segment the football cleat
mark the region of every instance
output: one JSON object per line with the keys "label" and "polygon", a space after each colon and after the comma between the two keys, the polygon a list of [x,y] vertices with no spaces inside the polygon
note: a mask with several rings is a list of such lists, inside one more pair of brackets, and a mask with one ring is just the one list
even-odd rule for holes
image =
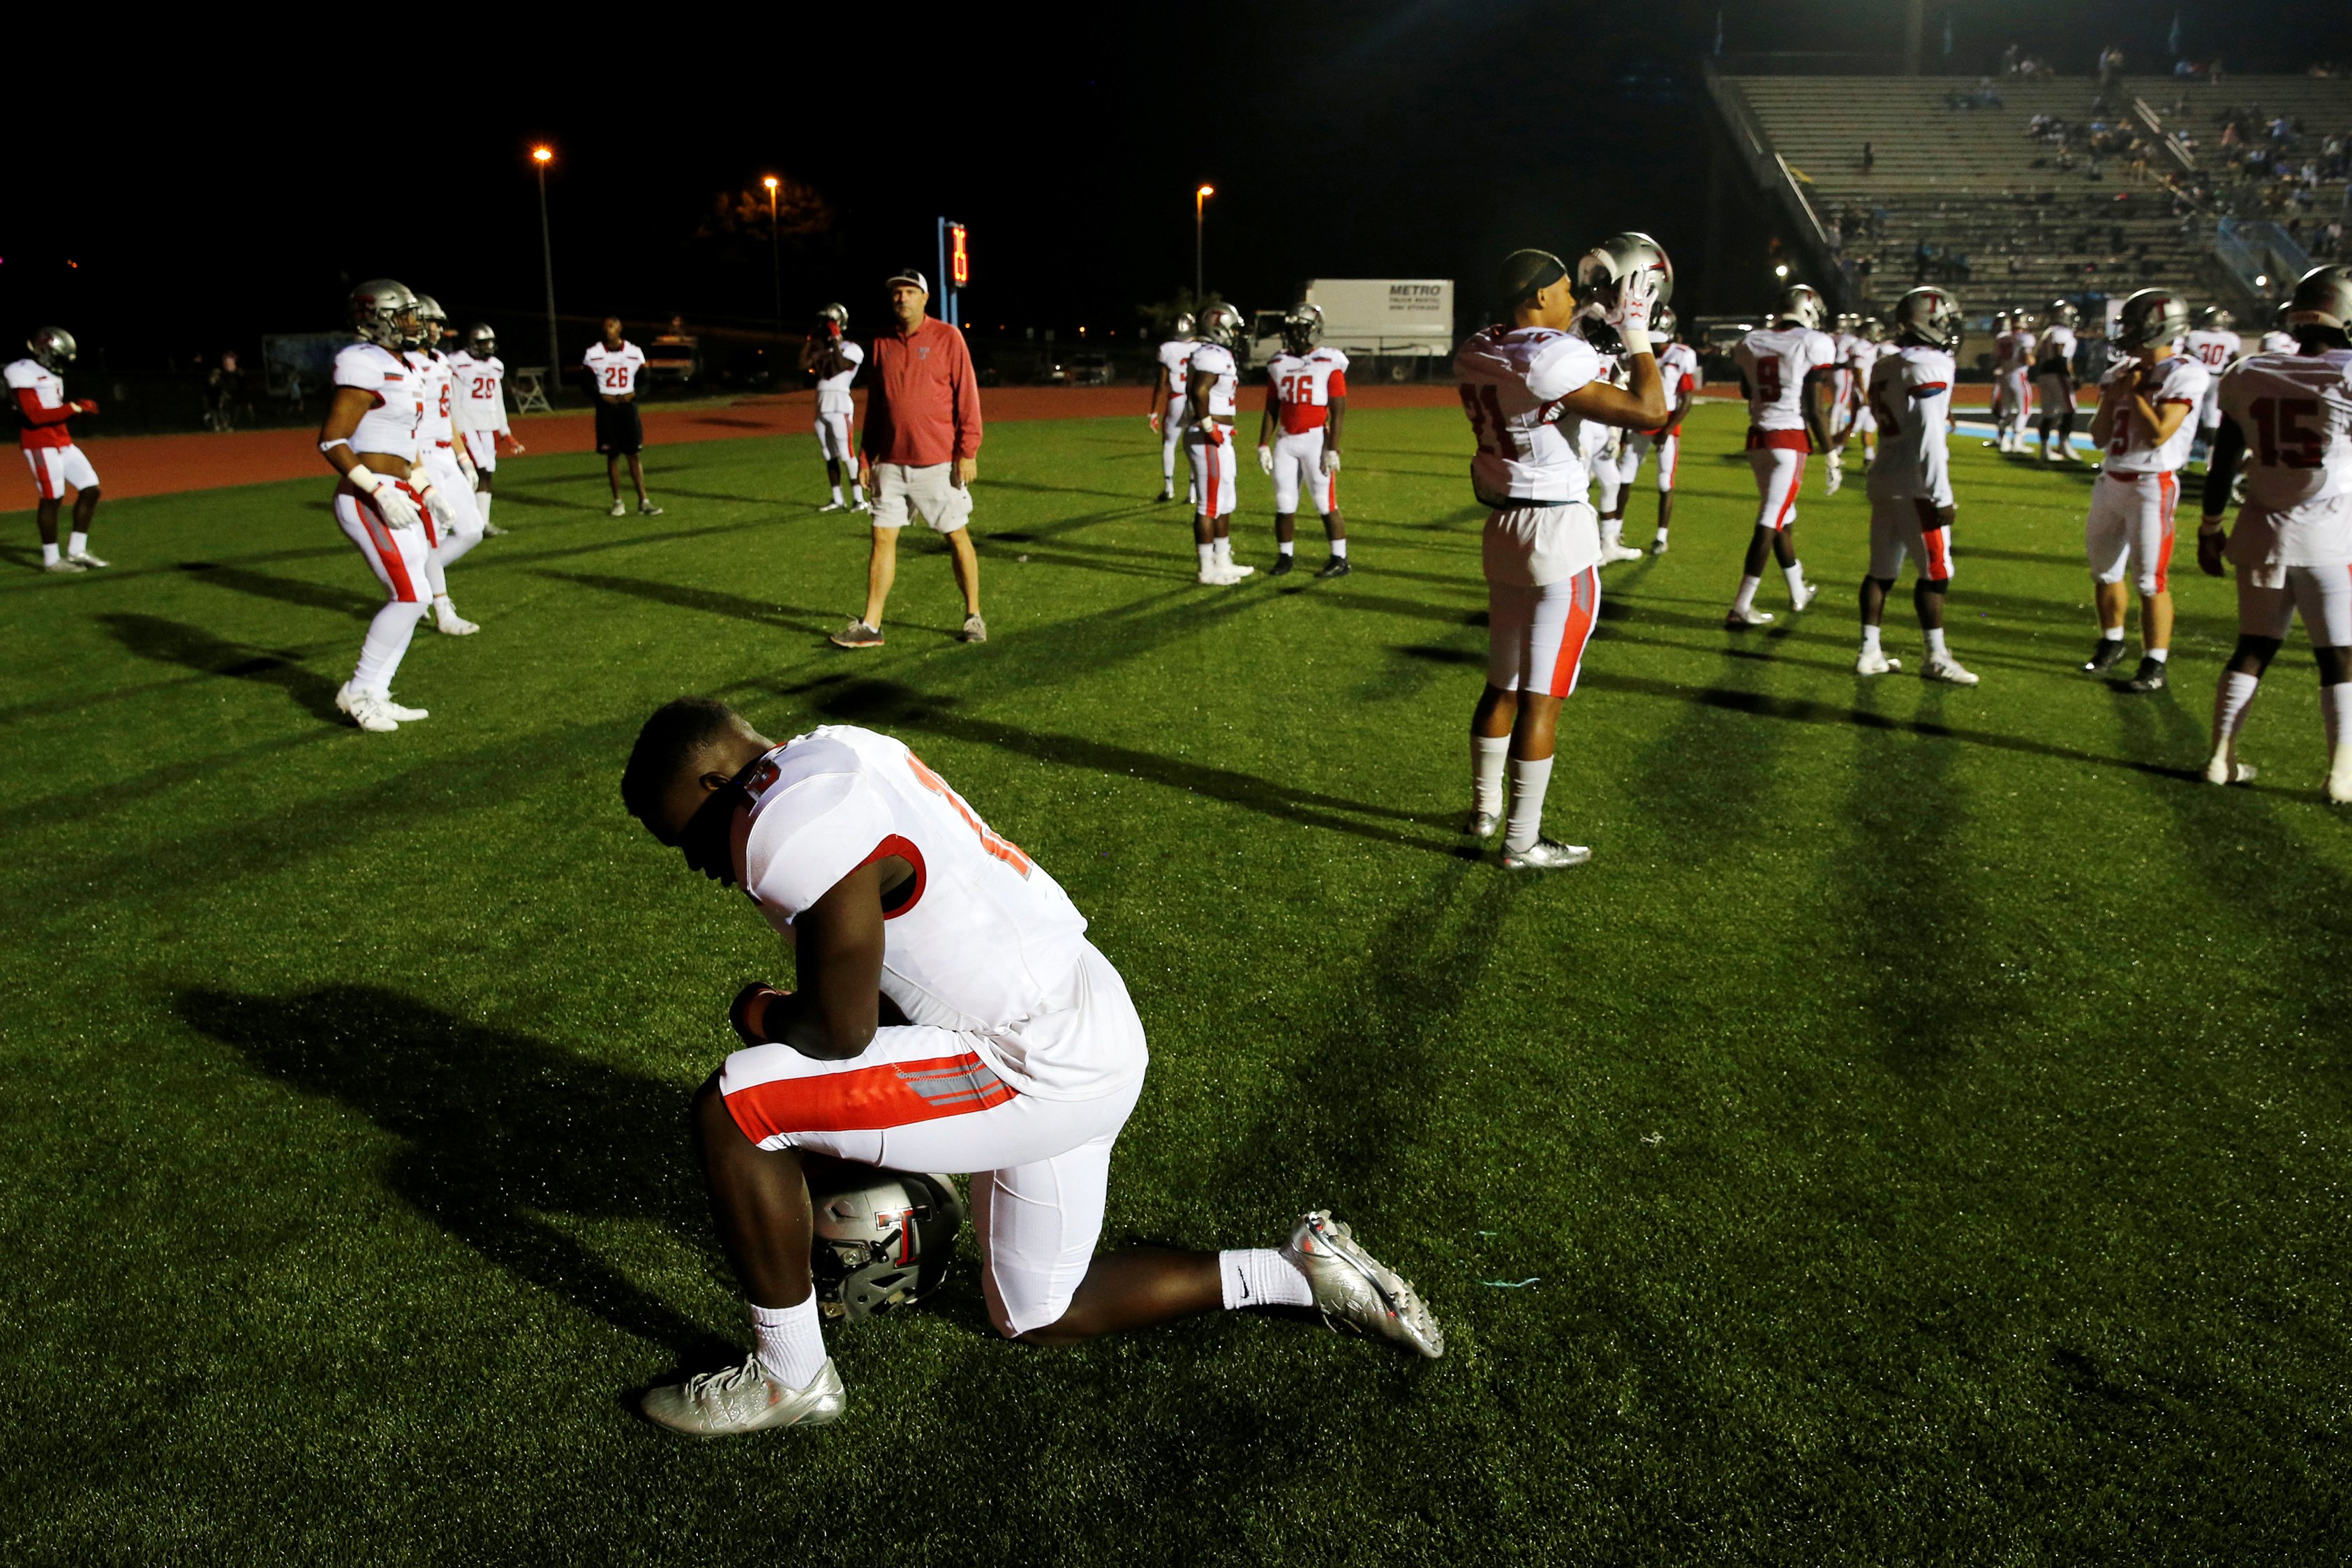
{"label": "football cleat", "polygon": [[2124,653],[2125,645],[2122,638],[2102,638],[2096,645],[2093,655],[2081,665],[2083,672],[2095,674],[2105,671],[2119,661]]}
{"label": "football cleat", "polygon": [[987,628],[983,618],[976,612],[966,618],[958,635],[961,641],[970,643],[985,643],[988,639]]}
{"label": "football cleat", "polygon": [[1196,583],[1205,586],[1229,586],[1239,580],[1226,576],[1223,568],[1213,564],[1201,568],[1196,576]]}
{"label": "football cleat", "polygon": [[1165,504],[1174,501],[1174,494],[1171,486],[1164,487],[1156,499],[1161,504]]}
{"label": "football cleat", "polygon": [[1602,549],[1601,559],[1603,565],[1627,561],[1637,561],[1645,559],[1644,552],[1637,549],[1619,544],[1605,544]]}
{"label": "football cleat", "polygon": [[2209,760],[2201,777],[2210,784],[2219,786],[2252,783],[2259,773],[2252,765],[2240,762],[2225,748],[2215,752]]}
{"label": "football cleat", "polygon": [[1231,561],[1221,563],[1221,570],[1230,582],[1237,583],[1247,577],[1255,573],[1255,568],[1246,565]]}
{"label": "football cleat", "polygon": [[844,502],[837,500],[831,500],[815,509],[821,514],[843,511],[848,509]]}
{"label": "football cleat", "polygon": [[1345,557],[1333,557],[1313,575],[1319,580],[1326,580],[1349,575],[1352,570],[1350,559]]}
{"label": "football cleat", "polygon": [[1669,545],[1668,535],[1662,530],[1656,537],[1652,549],[1653,555],[1662,555],[1668,552]]}
{"label": "football cleat", "polygon": [[483,532],[485,538],[503,537],[510,531],[502,527],[490,522],[485,521]]}
{"label": "football cleat", "polygon": [[2168,683],[2168,662],[2144,656],[2135,674],[2128,680],[2120,684],[2120,689],[2139,694],[2152,693],[2165,689]]}
{"label": "football cleat", "polygon": [[731,1436],[776,1427],[824,1426],[841,1418],[845,1409],[845,1393],[835,1363],[829,1357],[820,1374],[803,1389],[791,1390],[766,1374],[754,1352],[739,1365],[653,1388],[644,1396],[640,1407],[647,1419],[676,1433],[701,1438]]}
{"label": "football cleat", "polygon": [[1856,675],[1874,676],[1900,670],[1901,664],[1899,658],[1893,658],[1877,650],[1864,650],[1858,656],[1855,668]]}
{"label": "football cleat", "polygon": [[1281,1254],[1307,1276],[1318,1312],[1334,1331],[1384,1338],[1433,1360],[1444,1355],[1444,1337],[1442,1328],[1408,1281],[1378,1261],[1353,1239],[1349,1228],[1321,1209],[1304,1216]]}
{"label": "football cleat", "polygon": [[86,569],[101,570],[109,568],[111,562],[84,551],[69,553],[67,559],[75,562]]}
{"label": "football cleat", "polygon": [[1467,835],[1482,842],[1491,838],[1500,824],[1500,820],[1497,814],[1473,809],[1465,819],[1464,830]]}
{"label": "football cleat", "polygon": [[479,631],[479,625],[466,619],[446,605],[437,611],[436,622],[436,631],[443,634],[457,636],[472,635]]}
{"label": "football cleat", "polygon": [[627,513],[626,504],[616,497],[612,502],[609,509],[608,516],[617,518],[625,517]]}
{"label": "football cleat", "polygon": [[372,693],[358,691],[347,682],[336,693],[334,705],[362,730],[375,733],[392,732],[398,727],[398,721],[389,710],[388,700]]}
{"label": "football cleat", "polygon": [[872,510],[871,503],[863,497],[854,501],[851,508],[854,512],[870,514]]}
{"label": "football cleat", "polygon": [[1727,630],[1737,631],[1769,625],[1776,619],[1769,613],[1750,608],[1745,610],[1735,608],[1727,612],[1725,622]]}
{"label": "football cleat", "polygon": [[2325,798],[2330,805],[2352,804],[2352,743],[2339,742],[2334,755],[2331,768],[2325,786]]}
{"label": "football cleat", "polygon": [[70,557],[62,556],[56,559],[45,561],[42,570],[47,572],[63,574],[79,574],[88,570],[81,562]]}
{"label": "football cleat", "polygon": [[1979,677],[1958,664],[1953,658],[1948,654],[1930,657],[1921,671],[1922,678],[1928,681],[1962,686],[1974,686],[1979,683]]}
{"label": "football cleat", "polygon": [[1500,853],[1500,862],[1506,869],[1516,870],[1563,869],[1583,864],[1592,857],[1589,847],[1570,845],[1540,837],[1537,842],[1523,850],[1512,850],[1507,844]]}
{"label": "football cleat", "polygon": [[1817,598],[1820,591],[1816,585],[1808,582],[1802,584],[1801,595],[1791,593],[1791,612],[1801,612],[1807,609]]}
{"label": "football cleat", "polygon": [[835,645],[845,648],[859,648],[883,646],[884,637],[880,631],[860,620],[853,620],[842,631],[831,634],[829,640]]}
{"label": "football cleat", "polygon": [[1288,553],[1280,553],[1275,564],[1268,570],[1269,577],[1277,577],[1289,574],[1295,570],[1295,556]]}
{"label": "football cleat", "polygon": [[642,498],[637,510],[641,516],[656,517],[664,514],[664,508],[655,503],[649,498]]}
{"label": "football cleat", "polygon": [[430,716],[427,709],[408,707],[394,701],[387,694],[379,698],[383,709],[395,722],[405,723],[425,720]]}

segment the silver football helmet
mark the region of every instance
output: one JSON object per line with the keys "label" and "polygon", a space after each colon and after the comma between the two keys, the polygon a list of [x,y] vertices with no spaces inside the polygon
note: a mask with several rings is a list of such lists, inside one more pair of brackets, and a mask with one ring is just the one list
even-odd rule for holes
{"label": "silver football helmet", "polygon": [[1899,339],[1906,339],[1948,352],[1958,353],[1964,334],[1961,308],[1956,298],[1943,288],[1932,286],[1914,288],[1898,300],[1894,312],[1896,331]]}
{"label": "silver football helmet", "polygon": [[2200,328],[2212,330],[2230,330],[2234,325],[2234,315],[2225,308],[2218,306],[2209,306],[2196,312],[2196,323]]}
{"label": "silver football helmet", "polygon": [[2281,329],[2292,332],[2298,327],[2311,326],[2344,330],[2352,328],[2352,266],[2338,264],[2317,267],[2305,274],[2282,308]]}
{"label": "silver football helmet", "polygon": [[467,350],[477,359],[494,357],[498,350],[495,331],[488,323],[477,322],[467,329],[464,340]]}
{"label": "silver football helmet", "polygon": [[2157,343],[2171,341],[2189,329],[2189,310],[2186,302],[2171,290],[2158,287],[2139,290],[2123,301],[2113,341],[2117,348],[2127,351],[2144,349]]}
{"label": "silver football helmet", "polygon": [[1283,318],[1282,335],[1286,348],[1294,354],[1305,355],[1321,342],[1325,328],[1325,318],[1320,307],[1311,303],[1301,303]]}
{"label": "silver football helmet", "polygon": [[837,327],[840,334],[845,337],[849,324],[849,315],[845,305],[835,302],[822,307],[816,313],[818,322],[829,322]]}
{"label": "silver football helmet", "polygon": [[1653,338],[1664,341],[1671,341],[1678,338],[1679,329],[1678,319],[1671,308],[1663,305],[1657,308],[1654,315],[1651,334]]}
{"label": "silver football helmet", "polygon": [[935,1291],[948,1273],[963,1214],[963,1206],[949,1176],[845,1166],[861,1184],[825,1193],[814,1190],[824,1183],[822,1176],[812,1172],[814,1234],[812,1270],[820,1312],[846,1322],[908,1304]]}
{"label": "silver football helmet", "polygon": [[429,295],[418,294],[415,298],[416,331],[413,341],[414,345],[436,351],[446,329],[447,315],[435,298]]}
{"label": "silver football helmet", "polygon": [[1818,329],[1824,316],[1825,303],[1820,293],[1810,286],[1796,283],[1785,288],[1774,314],[1775,321],[1793,321],[1805,328]]}
{"label": "silver football helmet", "polygon": [[395,350],[402,347],[415,327],[415,295],[404,285],[388,277],[366,281],[353,289],[349,299],[349,318],[353,331],[362,339]]}
{"label": "silver football helmet", "polygon": [[36,329],[26,341],[31,358],[51,372],[60,372],[78,357],[78,345],[72,334],[62,328],[44,325]]}
{"label": "silver football helmet", "polygon": [[1193,315],[1188,312],[1178,315],[1171,326],[1171,335],[1173,340],[1189,340],[1194,336],[1196,329],[1196,321]]}
{"label": "silver football helmet", "polygon": [[1608,316],[1616,314],[1621,279],[1638,270],[1656,274],[1655,305],[1662,307],[1669,303],[1673,292],[1674,272],[1670,258],[1660,245],[1645,234],[1628,230],[1608,238],[1579,258],[1575,273],[1575,288],[1580,300],[1598,302]]}
{"label": "silver football helmet", "polygon": [[1874,343],[1885,342],[1888,335],[1888,329],[1885,321],[1881,319],[1873,317],[1864,322],[1863,334],[1867,340]]}
{"label": "silver football helmet", "polygon": [[1237,343],[1244,324],[1237,309],[1229,304],[1220,303],[1210,308],[1202,318],[1198,329],[1201,336],[1211,343],[1230,349]]}

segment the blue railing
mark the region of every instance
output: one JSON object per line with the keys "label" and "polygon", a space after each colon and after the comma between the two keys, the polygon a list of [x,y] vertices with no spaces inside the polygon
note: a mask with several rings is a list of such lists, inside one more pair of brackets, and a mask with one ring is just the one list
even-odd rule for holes
{"label": "blue railing", "polygon": [[2295,281],[2313,265],[2307,252],[2276,223],[2224,218],[2218,220],[2212,250],[2213,256],[2251,295],[2266,302],[2284,298]]}

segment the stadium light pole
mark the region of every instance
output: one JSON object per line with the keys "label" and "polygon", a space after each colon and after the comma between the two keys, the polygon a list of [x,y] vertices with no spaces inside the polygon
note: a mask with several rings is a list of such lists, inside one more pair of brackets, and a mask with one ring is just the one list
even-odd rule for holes
{"label": "stadium light pole", "polygon": [[1196,188],[1196,267],[1194,306],[1196,312],[1201,307],[1204,298],[1203,238],[1205,201],[1215,193],[1214,186],[1203,183]]}
{"label": "stadium light pole", "polygon": [[773,260],[775,330],[780,340],[782,336],[781,287],[781,256],[778,204],[779,177],[770,174],[763,179],[771,207],[772,256]]}
{"label": "stadium light pole", "polygon": [[542,234],[542,249],[546,299],[547,340],[549,359],[546,389],[551,394],[560,380],[560,361],[551,260],[551,235],[549,221],[545,172],[553,154],[551,147],[541,143],[531,149],[537,176]]}

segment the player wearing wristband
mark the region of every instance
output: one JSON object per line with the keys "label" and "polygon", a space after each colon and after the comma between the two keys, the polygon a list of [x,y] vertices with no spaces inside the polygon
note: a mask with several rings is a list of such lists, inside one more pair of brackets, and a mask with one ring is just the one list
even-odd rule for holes
{"label": "player wearing wristband", "polygon": [[1746,447],[1759,494],[1759,507],[1736,598],[1726,617],[1726,628],[1736,631],[1771,623],[1774,616],[1753,608],[1768,557],[1781,566],[1794,612],[1807,609],[1817,591],[1804,580],[1794,540],[1797,504],[1808,455],[1829,447],[1825,402],[1831,390],[1833,345],[1818,329],[1824,305],[1817,290],[1801,284],[1787,287],[1770,326],[1747,334],[1732,354],[1751,411]]}
{"label": "player wearing wristband", "polygon": [[829,484],[830,497],[820,512],[843,511],[842,475],[845,464],[850,468],[854,500],[847,508],[861,512],[870,510],[863,486],[857,481],[856,450],[851,437],[855,408],[852,384],[865,356],[862,349],[845,337],[847,313],[845,306],[834,302],[819,310],[814,328],[801,348],[802,371],[816,377],[815,430]]}
{"label": "player wearing wristband", "polygon": [[1185,439],[1197,503],[1194,530],[1199,562],[1198,583],[1230,587],[1252,574],[1255,569],[1233,561],[1229,533],[1231,517],[1237,506],[1234,424],[1237,403],[1238,371],[1234,351],[1243,324],[1237,309],[1221,303],[1208,309],[1199,327],[1203,340],[1196,344],[1188,363],[1188,406]]}
{"label": "player wearing wristband", "polygon": [[1951,533],[1956,512],[1948,471],[1949,406],[1961,337],[1961,308],[1950,294],[1933,287],[1914,289],[1895,306],[1896,352],[1875,360],[1865,393],[1883,437],[1880,454],[1865,482],[1871,504],[1871,562],[1860,592],[1862,643],[1855,673],[1869,677],[1901,667],[1884,653],[1881,639],[1885,603],[1910,551],[1919,553],[1914,602],[1928,650],[1922,673],[1927,680],[1969,687],[1979,681],[1948,653],[1944,628],[1945,598],[1952,574]]}
{"label": "player wearing wristband", "polygon": [[1652,431],[1628,431],[1622,437],[1619,462],[1620,498],[1631,496],[1643,457],[1654,450],[1656,455],[1658,516],[1652,554],[1664,554],[1668,549],[1682,424],[1696,397],[1701,369],[1696,353],[1678,339],[1678,321],[1670,307],[1658,307],[1650,335],[1670,412],[1665,425]]}
{"label": "player wearing wristband", "polygon": [[625,807],[695,871],[743,891],[794,952],[795,990],[754,984],[738,992],[730,1017],[743,1043],[693,1096],[691,1124],[720,1241],[751,1305],[756,1344],[741,1364],[652,1389],[642,1404],[647,1418],[674,1431],[705,1437],[832,1422],[843,1415],[846,1395],[824,1342],[811,1266],[814,1228],[804,1160],[811,1156],[909,1171],[968,1173],[988,1317],[1001,1334],[1034,1346],[1060,1346],[1218,1309],[1316,1308],[1331,1327],[1379,1337],[1430,1359],[1444,1354],[1444,1331],[1407,1281],[1365,1251],[1325,1210],[1307,1213],[1285,1246],[1211,1252],[1141,1247],[1097,1255],[1113,1149],[1143,1090],[1149,1057],[1144,1028],[1118,970],[1087,939],[1088,923],[1054,878],[896,738],[849,726],[826,726],[778,747],[719,702],[687,697],[659,709],[642,727],[621,782]]}
{"label": "player wearing wristband", "polygon": [[[1184,444],[1189,410],[1189,364],[1196,344],[1194,318],[1187,312],[1175,319],[1171,338],[1157,349],[1157,370],[1148,423],[1160,439],[1164,485],[1158,499],[1163,503],[1173,501],[1173,477],[1177,453]],[[1188,504],[1198,505],[1197,488],[1188,492]]]}
{"label": "player wearing wristband", "polygon": [[[2290,298],[2285,319],[2298,346],[2294,354],[2263,351],[2238,361],[2221,375],[2219,402],[2222,414],[2204,484],[2198,559],[2201,570],[2217,577],[2236,566],[2240,634],[2216,694],[2212,746],[2203,777],[2214,785],[2250,782],[2256,769],[2238,758],[2238,739],[2262,678],[2299,614],[2314,648],[2330,765],[2324,789],[2330,804],[2352,804],[2352,267],[2328,265],[2305,273]],[[2240,458],[2248,461],[2245,503],[2231,533],[2222,526]]]}
{"label": "player wearing wristband", "polygon": [[1323,519],[1330,556],[1316,575],[1319,580],[1346,575],[1350,571],[1345,527],[1337,500],[1340,435],[1346,407],[1346,354],[1321,344],[1323,312],[1314,304],[1301,304],[1283,319],[1284,349],[1267,365],[1267,389],[1257,446],[1260,467],[1274,482],[1277,556],[1269,576],[1287,575],[1295,564],[1295,515],[1303,488]]}
{"label": "player wearing wristband", "polygon": [[455,382],[453,368],[438,345],[446,329],[446,314],[431,296],[418,295],[415,314],[419,334],[404,354],[417,372],[421,413],[418,430],[418,466],[441,505],[428,511],[422,520],[429,548],[425,570],[438,632],[450,635],[471,635],[480,628],[457,613],[446,585],[446,570],[483,538],[483,523],[474,501],[476,480],[468,455],[456,444],[454,421]]}
{"label": "player wearing wristband", "polygon": [[474,499],[486,536],[496,537],[505,531],[491,521],[495,471],[501,439],[510,455],[520,455],[527,449],[513,435],[503,392],[505,367],[499,357],[494,331],[488,324],[478,322],[468,329],[459,351],[448,358],[454,386],[453,419],[457,438],[465,453],[474,476]]}
{"label": "player wearing wristband", "polygon": [[586,351],[582,364],[598,400],[595,413],[596,450],[606,456],[612,500],[609,516],[625,517],[627,509],[621,495],[621,476],[625,459],[642,516],[660,516],[664,509],[651,502],[646,488],[642,465],[643,427],[636,400],[644,381],[646,360],[642,350],[626,340],[618,317],[604,318],[602,338]]}
{"label": "player wearing wristband", "polygon": [[394,280],[378,279],[361,284],[350,296],[351,321],[357,339],[336,354],[333,393],[320,434],[320,450],[340,478],[332,501],[338,523],[386,591],[387,601],[371,622],[354,673],[336,694],[336,706],[364,731],[387,732],[428,716],[427,711],[394,703],[389,687],[425,608],[428,546],[422,521],[426,510],[446,505],[418,469],[417,432],[423,417],[417,371],[402,351],[420,332],[414,293]]}
{"label": "player wearing wristband", "polygon": [[[1466,829],[1481,844],[1503,825],[1502,865],[1517,871],[1574,866],[1591,859],[1591,850],[1545,838],[1540,831],[1561,703],[1575,688],[1584,648],[1599,616],[1601,540],[1577,428],[1588,419],[1624,429],[1657,429],[1669,409],[1648,332],[1654,310],[1670,297],[1673,275],[1666,254],[1644,235],[1615,235],[1580,259],[1574,283],[1559,256],[1531,248],[1507,256],[1495,286],[1504,319],[1470,337],[1454,357],[1460,396],[1477,446],[1471,468],[1474,494],[1491,511],[1483,531],[1482,563],[1488,586],[1490,649],[1486,684],[1471,719],[1473,788]],[[1630,385],[1607,385],[1594,336],[1624,351]],[[1579,288],[1602,308],[1602,320],[1577,333]]]}
{"label": "player wearing wristband", "polygon": [[2188,324],[2187,306],[2172,291],[2151,287],[2130,296],[2120,309],[2114,342],[2129,355],[2105,377],[2091,434],[2105,454],[2084,527],[2102,638],[2083,669],[2100,673],[2121,658],[2130,580],[2140,595],[2144,658],[2124,689],[2147,694],[2166,686],[2173,612],[2168,580],[2179,476],[2194,434],[2192,413],[2205,394],[2209,376],[2202,363],[2174,351]]}
{"label": "player wearing wristband", "polygon": [[[100,498],[100,482],[91,465],[70,436],[68,422],[75,413],[97,414],[95,401],[66,399],[62,373],[79,355],[74,336],[59,327],[37,327],[27,340],[28,356],[7,364],[5,373],[23,450],[36,480],[37,522],[42,544],[44,571],[71,575],[110,564],[88,552],[88,537]],[[64,490],[76,489],[69,549],[61,556],[58,542],[58,515]]]}

